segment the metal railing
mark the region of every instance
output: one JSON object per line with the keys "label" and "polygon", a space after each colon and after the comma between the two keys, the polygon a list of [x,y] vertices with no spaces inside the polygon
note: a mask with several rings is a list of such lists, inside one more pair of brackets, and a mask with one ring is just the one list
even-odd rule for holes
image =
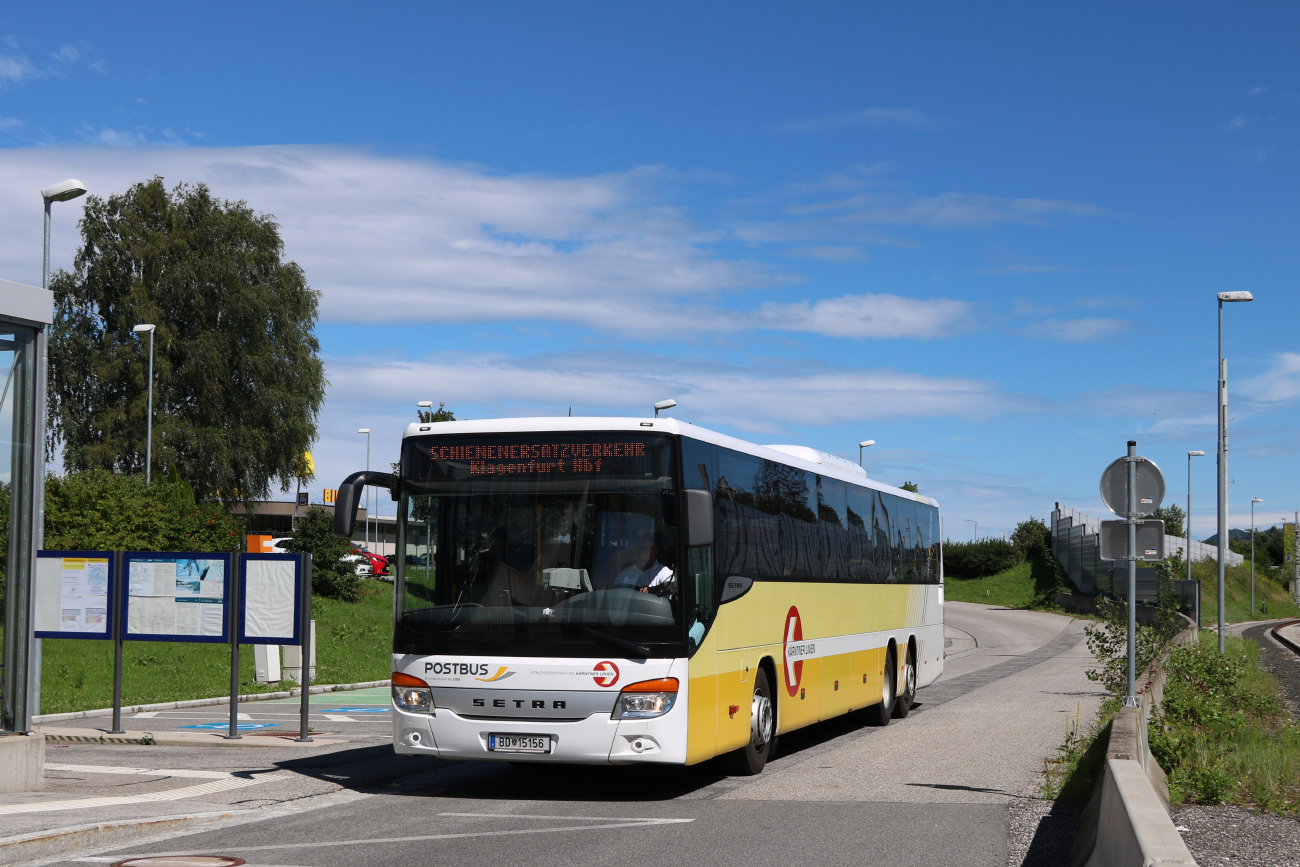
{"label": "metal railing", "polygon": [[[1057,503],[1051,517],[1051,546],[1053,554],[1077,589],[1084,595],[1122,597],[1126,595],[1125,576],[1116,570],[1116,561],[1101,560],[1099,539],[1101,519]],[[1139,566],[1137,573],[1136,599],[1139,604],[1156,605],[1159,598],[1158,572],[1153,566]],[[1185,538],[1165,535],[1165,546],[1167,554],[1181,556],[1186,548],[1190,547],[1193,560],[1217,560],[1217,547],[1193,540],[1189,547]],[[1195,617],[1197,590],[1193,582],[1177,581],[1175,589],[1179,597],[1179,609]],[[1244,556],[1228,551],[1227,563],[1234,566],[1244,564]]]}

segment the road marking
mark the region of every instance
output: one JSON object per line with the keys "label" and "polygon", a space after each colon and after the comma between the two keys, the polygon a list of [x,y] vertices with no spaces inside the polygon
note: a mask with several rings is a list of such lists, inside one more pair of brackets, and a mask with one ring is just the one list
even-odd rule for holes
{"label": "road marking", "polygon": [[157,711],[150,712],[141,712],[134,714],[133,718],[152,718],[157,716],[159,712]]}
{"label": "road marking", "polygon": [[[400,837],[389,837],[277,844],[238,847],[240,853],[294,849],[391,843],[421,842],[473,838],[484,838],[578,831],[602,831],[622,828],[655,827],[695,822],[694,818],[641,818],[542,816],[498,814],[441,813],[442,816],[503,819],[529,819],[583,821],[589,824],[565,826],[438,834]],[[150,853],[172,855],[197,854],[192,852]]]}
{"label": "road marking", "polygon": [[4,805],[0,806],[0,815],[6,815],[112,806],[162,801],[181,800],[254,785],[271,780],[297,776],[290,771],[279,771],[257,777],[225,775],[225,779],[216,779],[202,784],[164,791],[127,796],[91,798],[63,801],[54,801]]}
{"label": "road marking", "polygon": [[[66,859],[67,861],[75,863],[83,863],[110,864],[124,859],[120,856],[89,856]],[[245,867],[300,867],[300,865],[246,864]],[[136,856],[139,857],[148,857],[146,856]]]}
{"label": "road marking", "polygon": [[51,770],[81,773],[96,773],[122,775],[136,775],[214,779],[224,779],[231,776],[230,772],[189,769],[156,769],[51,763],[46,762],[45,768]]}
{"label": "road marking", "polygon": [[337,714],[323,714],[324,718],[328,721],[335,722],[358,722],[358,721],[349,716]]}

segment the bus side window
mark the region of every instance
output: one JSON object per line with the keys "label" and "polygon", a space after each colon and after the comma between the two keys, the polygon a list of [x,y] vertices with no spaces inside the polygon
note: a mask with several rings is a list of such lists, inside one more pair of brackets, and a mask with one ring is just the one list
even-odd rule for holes
{"label": "bus side window", "polygon": [[[691,609],[687,618],[689,648],[691,652],[701,644],[715,616],[719,599],[715,578],[714,545],[685,549],[685,588],[691,595],[690,601]],[[682,449],[683,487],[713,491],[719,477],[715,446],[683,436],[681,441]],[[717,509],[715,504],[715,544],[722,539],[718,529]]]}

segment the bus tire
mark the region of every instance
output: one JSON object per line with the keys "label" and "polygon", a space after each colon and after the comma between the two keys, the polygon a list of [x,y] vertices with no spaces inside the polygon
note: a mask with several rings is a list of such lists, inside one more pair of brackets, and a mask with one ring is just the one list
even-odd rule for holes
{"label": "bus tire", "polygon": [[909,645],[905,664],[902,674],[902,685],[893,712],[893,717],[901,719],[906,718],[913,706],[916,693],[916,659],[914,649]]}
{"label": "bus tire", "polygon": [[726,755],[726,764],[729,771],[734,775],[751,776],[761,773],[775,745],[776,710],[766,671],[760,667],[755,670],[754,684],[751,698],[750,717],[751,739],[745,746]]}
{"label": "bus tire", "polygon": [[891,646],[887,651],[882,680],[882,697],[880,702],[866,709],[866,718],[869,725],[878,726],[884,726],[888,725],[892,716],[895,703],[894,689],[896,665],[895,648]]}

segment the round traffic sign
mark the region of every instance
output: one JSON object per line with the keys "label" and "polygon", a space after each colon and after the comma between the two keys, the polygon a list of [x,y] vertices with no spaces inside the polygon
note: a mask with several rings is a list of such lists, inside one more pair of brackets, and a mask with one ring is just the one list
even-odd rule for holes
{"label": "round traffic sign", "polygon": [[[1137,509],[1133,517],[1143,517],[1151,515],[1161,505],[1166,489],[1164,477],[1157,465],[1149,459],[1138,456],[1136,462]],[[1100,485],[1101,498],[1109,510],[1122,517],[1129,517],[1128,458],[1118,458],[1102,474]]]}

